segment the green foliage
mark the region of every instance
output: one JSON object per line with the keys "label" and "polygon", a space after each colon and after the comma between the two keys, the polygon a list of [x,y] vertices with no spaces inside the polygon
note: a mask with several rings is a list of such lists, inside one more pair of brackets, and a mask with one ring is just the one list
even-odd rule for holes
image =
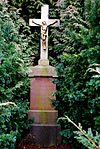
{"label": "green foliage", "polygon": [[[90,149],[95,149],[93,148],[98,149],[99,149],[100,145],[100,136],[98,132],[96,130],[95,135],[92,131],[91,128],[88,128],[88,129],[87,133],[84,129],[83,131],[81,124],[79,122],[79,126],[75,123],[67,116],[65,114],[65,117],[61,117],[58,119],[58,123],[60,120],[64,121],[68,120],[68,122],[69,122],[78,129],[78,131],[74,131],[75,136],[73,137],[75,138],[79,141],[77,142],[84,144],[82,145]],[[65,135],[65,138],[67,134],[67,130],[66,130],[63,135]]]}
{"label": "green foliage", "polygon": [[28,97],[29,87],[28,70],[29,64],[30,66],[29,53],[27,51],[28,44],[26,36],[23,34],[19,34],[20,24],[19,26],[20,21],[19,16],[13,11],[9,12],[8,7],[8,5],[0,5],[0,56],[0,103],[4,102],[9,101],[15,102],[17,106],[13,107],[14,106],[3,106],[5,107],[0,106],[0,148],[3,149],[13,149],[15,148],[16,140],[20,139],[23,130],[28,128],[27,111],[28,113]]}
{"label": "green foliage", "polygon": [[27,117],[27,114],[25,114],[29,111],[25,109],[28,109],[28,107],[25,107],[26,103],[20,103],[22,104],[18,104],[18,106],[8,105],[4,106],[0,106],[0,148],[3,149],[14,149],[16,145],[16,140],[21,137],[21,134],[24,129],[27,129],[28,125],[28,121],[26,121]]}
{"label": "green foliage", "polygon": [[99,21],[98,21],[100,16],[99,15],[100,11],[99,7],[100,9],[100,4],[99,0],[85,0],[85,16],[88,22],[90,22],[91,26],[98,26],[99,25]]}
{"label": "green foliage", "polygon": [[9,13],[5,10],[7,8],[5,8],[1,11],[0,12],[0,62],[1,60],[0,69],[0,101],[9,101],[15,101],[16,98],[17,102],[19,100],[24,100],[25,97],[23,96],[26,96],[28,88],[28,79],[27,74],[28,70],[27,67],[29,64],[29,58],[27,53],[23,52],[27,46],[25,42],[22,37],[18,35],[17,26],[18,25],[15,25]]}
{"label": "green foliage", "polygon": [[[60,12],[61,21],[61,25],[59,29],[52,30],[52,34],[49,38],[49,45],[52,44],[49,48],[50,62],[51,64],[56,66],[59,78],[56,82],[57,84],[57,100],[53,103],[59,111],[59,116],[62,116],[66,114],[74,121],[78,124],[80,122],[85,130],[91,127],[94,134],[97,129],[99,133],[100,125],[99,107],[100,97],[100,77],[97,71],[97,64],[100,64],[100,45],[99,47],[100,41],[99,13],[99,0],[84,0],[86,1],[72,0],[73,1],[67,0],[58,10],[54,3],[50,0],[48,3],[52,9],[50,11],[50,17],[57,17]],[[17,0],[13,0],[9,1],[10,6],[6,12],[6,6],[0,13],[0,64],[0,101],[13,101],[17,103],[21,100],[21,104],[26,101],[28,89],[28,84],[27,75],[26,71],[29,64],[29,57],[34,64],[37,64],[37,60],[39,59],[39,44],[40,36],[39,32],[41,32],[36,28],[29,28],[28,22],[29,18],[40,18],[40,8],[42,4],[48,2],[44,0],[40,1]],[[72,142],[76,144],[73,148],[85,148],[79,144],[75,142],[73,133],[74,127],[73,127],[65,121],[60,121],[63,130],[61,133],[64,139],[64,143],[68,143]],[[96,71],[90,71],[94,69]]]}
{"label": "green foliage", "polygon": [[[74,131],[75,135],[75,137],[79,142],[83,144],[83,146],[87,147],[89,149],[94,149],[95,148],[93,144],[91,143],[90,142],[84,135],[81,135],[83,134],[79,131]],[[92,128],[88,128],[88,129],[87,133],[85,130],[84,132],[87,136],[93,140],[98,147],[97,149],[99,149],[100,145],[100,135],[97,131],[95,135],[93,133],[91,129]]]}
{"label": "green foliage", "polygon": [[[99,116],[100,94],[100,79],[99,75],[95,70],[94,72],[90,71],[88,71],[92,69],[96,70],[97,68],[96,64],[100,64],[100,45],[99,41],[100,37],[100,28],[98,24],[98,23],[93,24],[93,22],[99,22],[98,14],[99,12],[99,3],[98,1],[94,1],[95,5],[95,10],[92,6],[91,8],[90,6],[91,10],[86,8],[89,4],[85,1],[85,5],[84,7],[79,3],[82,9],[84,9],[84,14],[81,15],[79,5],[73,2],[66,5],[65,4],[63,9],[62,7],[61,14],[61,25],[59,30],[54,30],[52,35],[54,36],[54,42],[55,46],[53,47],[55,52],[56,58],[54,59],[53,60],[52,64],[55,64],[58,74],[59,78],[60,79],[56,80],[57,86],[58,89],[56,93],[57,97],[57,100],[53,103],[59,111],[59,116],[63,116],[66,114],[74,121],[77,123],[81,123],[84,129],[86,130],[91,127],[91,129],[95,132],[96,130],[100,131],[99,122],[100,118]],[[73,132],[74,128],[69,124],[66,123],[66,121],[61,122],[63,132],[61,133],[63,136],[66,142],[67,143],[72,141],[74,144],[73,136],[74,136]],[[89,11],[90,12],[94,13],[92,14],[90,19]],[[80,147],[80,146],[75,145],[74,148],[76,148]],[[93,0],[90,0],[92,5]],[[84,147],[82,146],[81,146],[82,149]],[[77,144],[79,143],[74,143]]]}

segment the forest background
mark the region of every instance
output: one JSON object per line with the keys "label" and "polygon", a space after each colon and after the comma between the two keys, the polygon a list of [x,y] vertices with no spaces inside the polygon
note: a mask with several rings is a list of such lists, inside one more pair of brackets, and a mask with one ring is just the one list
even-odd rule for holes
{"label": "forest background", "polygon": [[[93,138],[97,145],[99,144],[98,134],[97,131],[100,132],[100,111],[99,113],[100,105],[100,21],[100,4],[99,0],[66,0],[61,3],[56,3],[56,1],[51,0],[45,1],[47,0],[11,0],[6,3],[0,2],[0,103],[10,102],[14,102],[15,104],[8,105],[4,106],[0,105],[0,143],[1,149],[15,148],[16,144],[20,141],[23,134],[28,127],[30,122],[27,119],[27,113],[29,109],[29,84],[28,73],[31,68],[30,66],[37,65],[40,50],[39,46],[40,34],[40,29],[38,28],[29,27],[29,18],[40,18],[40,9],[43,4],[49,4],[50,10],[49,18],[59,18],[61,23],[60,28],[50,28],[49,31],[50,32],[49,39],[49,58],[51,66],[55,66],[58,74],[58,79],[54,81],[57,85],[57,92],[55,93],[57,97],[57,101],[52,101],[54,106],[58,110],[60,119],[59,122],[62,128],[61,135],[63,139],[63,144],[73,144],[73,148],[76,149],[78,148],[83,149],[87,147],[87,140],[77,132],[78,137],[74,138],[76,136],[75,132],[76,128],[72,124],[67,121],[66,114],[71,120],[77,124],[79,123],[82,125],[83,129],[87,131],[87,134]],[[91,149],[91,143],[90,146]]]}

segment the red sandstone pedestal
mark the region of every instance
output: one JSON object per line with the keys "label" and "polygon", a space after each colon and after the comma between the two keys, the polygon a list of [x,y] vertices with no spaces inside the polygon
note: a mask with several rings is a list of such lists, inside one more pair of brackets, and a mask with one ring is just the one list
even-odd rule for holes
{"label": "red sandstone pedestal", "polygon": [[50,66],[48,62],[48,60],[40,60],[38,65],[32,68],[32,70],[29,75],[30,79],[30,110],[28,114],[28,116],[29,118],[34,120],[34,123],[31,125],[30,132],[35,138],[35,139],[39,145],[43,147],[54,146],[58,145],[60,143],[60,139],[59,135],[60,127],[56,122],[58,114],[58,113],[54,108],[52,105],[51,99],[56,100],[56,96],[55,98],[52,94],[56,91],[56,84],[53,83],[53,79],[57,77],[57,75],[54,67]]}

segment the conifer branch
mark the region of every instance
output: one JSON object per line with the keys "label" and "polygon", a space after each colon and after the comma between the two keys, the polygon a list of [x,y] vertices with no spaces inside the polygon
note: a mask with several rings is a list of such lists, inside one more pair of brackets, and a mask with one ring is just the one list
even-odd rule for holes
{"label": "conifer branch", "polygon": [[13,102],[6,102],[4,103],[0,103],[0,106],[12,105],[16,106],[17,105]]}
{"label": "conifer branch", "polygon": [[99,149],[99,148],[92,139],[85,134],[82,129],[75,124],[68,116],[65,116],[70,123],[71,123],[83,134],[89,141],[90,142],[94,145],[95,149]]}

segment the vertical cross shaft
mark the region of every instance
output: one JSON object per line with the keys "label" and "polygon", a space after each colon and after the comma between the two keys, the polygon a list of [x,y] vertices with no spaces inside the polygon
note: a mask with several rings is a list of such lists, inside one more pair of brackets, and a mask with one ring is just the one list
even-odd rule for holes
{"label": "vertical cross shaft", "polygon": [[[46,39],[44,45],[45,43],[45,47],[43,49],[43,41],[41,38],[41,46],[40,55],[40,59],[48,59],[48,21],[49,10],[49,6],[47,5],[45,5],[41,7],[41,19],[45,21],[47,24],[47,26],[44,27],[46,31],[45,36]],[[42,28],[41,26],[41,28],[41,36],[43,31]]]}

